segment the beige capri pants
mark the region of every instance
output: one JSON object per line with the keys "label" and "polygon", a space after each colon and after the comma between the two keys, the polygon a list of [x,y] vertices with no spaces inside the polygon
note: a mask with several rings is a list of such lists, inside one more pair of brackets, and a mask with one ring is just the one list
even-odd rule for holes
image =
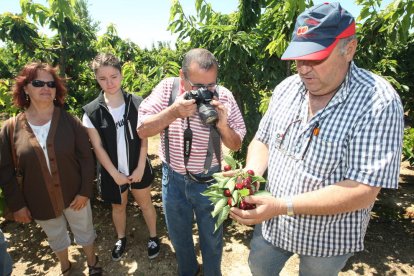
{"label": "beige capri pants", "polygon": [[65,209],[62,215],[56,218],[47,220],[35,220],[41,227],[44,232],[46,233],[49,245],[54,252],[59,252],[64,250],[70,246],[71,242],[67,227],[68,223],[74,236],[74,240],[78,245],[85,246],[91,245],[94,241],[96,237],[96,233],[93,227],[91,205],[89,200],[87,205],[79,211],[75,211],[70,207]]}

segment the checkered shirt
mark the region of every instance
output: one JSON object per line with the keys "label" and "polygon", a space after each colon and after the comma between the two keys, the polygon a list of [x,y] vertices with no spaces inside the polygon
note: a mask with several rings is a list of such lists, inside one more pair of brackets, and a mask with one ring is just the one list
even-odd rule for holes
{"label": "checkered shirt", "polygon": [[[291,76],[278,85],[275,89],[267,112],[261,122],[255,138],[269,146],[268,182],[267,188],[274,196],[279,198],[314,191],[347,179],[375,187],[397,189],[400,164],[403,130],[403,109],[399,96],[389,83],[381,77],[359,68],[353,62],[344,82],[324,110],[320,110],[308,122],[308,98],[305,87],[298,75]],[[292,217],[282,215],[263,222],[262,233],[266,240],[283,249],[303,255],[322,257],[334,256],[363,250],[363,242],[370,216],[371,207],[360,210],[332,215],[296,215]],[[319,134],[309,139],[317,121],[319,125]]]}

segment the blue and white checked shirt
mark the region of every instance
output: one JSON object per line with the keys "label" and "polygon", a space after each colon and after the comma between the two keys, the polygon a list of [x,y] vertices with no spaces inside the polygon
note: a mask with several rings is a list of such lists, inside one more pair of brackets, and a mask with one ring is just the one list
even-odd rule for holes
{"label": "blue and white checked shirt", "polygon": [[[291,76],[279,84],[274,90],[269,108],[262,120],[255,138],[269,146],[268,180],[267,189],[277,198],[314,191],[347,179],[357,181],[371,186],[397,189],[400,163],[403,129],[403,109],[399,96],[389,83],[379,76],[359,68],[352,62],[346,79],[325,109],[320,111],[308,121],[308,96],[304,85],[298,75]],[[262,229],[264,238],[276,246],[299,254],[322,257],[334,256],[363,250],[363,242],[370,216],[371,205],[369,208],[341,214],[320,216],[312,215],[279,216],[263,223]],[[309,141],[313,128],[318,121],[320,132]],[[308,144],[308,149],[302,161],[302,156]],[[285,134],[282,145],[281,138]]]}

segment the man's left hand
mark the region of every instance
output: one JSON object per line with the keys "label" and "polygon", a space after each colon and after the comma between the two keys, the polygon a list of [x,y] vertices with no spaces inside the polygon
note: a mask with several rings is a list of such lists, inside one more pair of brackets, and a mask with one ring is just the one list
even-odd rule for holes
{"label": "man's left hand", "polygon": [[227,126],[228,114],[227,108],[218,100],[212,100],[211,103],[212,106],[214,106],[218,114],[218,119],[217,126],[219,129]]}
{"label": "man's left hand", "polygon": [[282,214],[282,204],[279,200],[272,196],[249,196],[244,199],[247,203],[256,204],[256,208],[251,210],[244,210],[234,207],[231,208],[230,213],[230,217],[240,223],[247,225],[251,225],[258,224],[262,222],[270,219],[278,215]]}

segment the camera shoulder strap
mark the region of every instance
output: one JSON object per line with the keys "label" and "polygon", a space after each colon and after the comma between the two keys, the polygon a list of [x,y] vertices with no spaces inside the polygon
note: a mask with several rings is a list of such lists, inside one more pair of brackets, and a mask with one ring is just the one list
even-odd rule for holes
{"label": "camera shoulder strap", "polygon": [[220,135],[216,127],[214,126],[210,126],[210,132],[208,146],[207,152],[205,160],[204,167],[205,172],[206,172],[210,169],[213,157],[214,153],[216,157],[219,165],[219,168],[221,168],[221,154],[220,143],[221,145]]}
{"label": "camera shoulder strap", "polygon": [[[170,96],[168,106],[171,106],[178,94],[179,88],[179,79],[177,76],[174,80]],[[170,162],[169,147],[169,127],[166,127],[164,131],[164,134],[165,156],[167,164],[171,163]]]}
{"label": "camera shoulder strap", "polygon": [[[210,132],[208,146],[207,152],[205,160],[204,167],[205,172],[206,172],[210,169],[213,157],[214,153],[218,162],[220,170],[221,168],[221,140],[220,135],[216,127],[217,126],[210,126]],[[217,85],[216,90],[217,96],[219,92],[219,85],[218,87]]]}

